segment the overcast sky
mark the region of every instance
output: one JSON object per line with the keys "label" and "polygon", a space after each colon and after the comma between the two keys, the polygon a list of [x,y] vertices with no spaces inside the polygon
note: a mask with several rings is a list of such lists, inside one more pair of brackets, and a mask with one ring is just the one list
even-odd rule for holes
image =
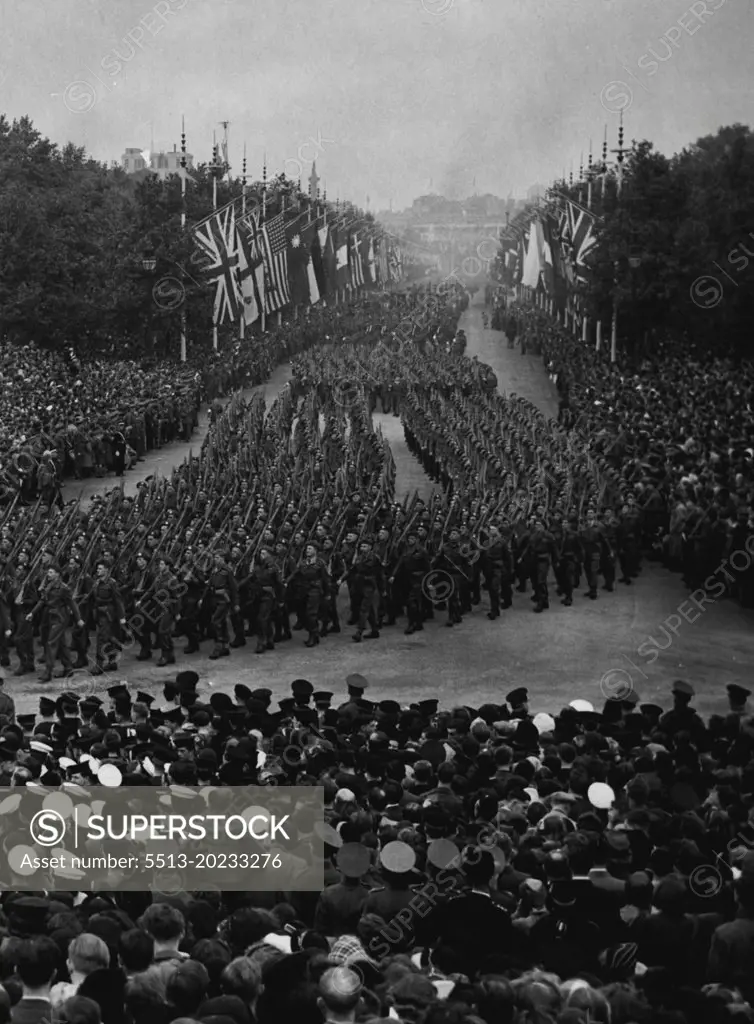
{"label": "overcast sky", "polygon": [[474,191],[521,195],[535,182],[546,183],[586,158],[590,137],[598,154],[607,122],[611,147],[616,146],[618,111],[624,107],[627,140],[649,138],[668,155],[724,124],[749,123],[754,105],[754,62],[750,59],[754,9],[749,0],[464,0],[3,0],[3,46],[0,52],[0,108],[10,119],[27,113],[41,132],[61,144],[71,140],[100,160],[118,160],[126,146],[169,148],[180,141],[180,118],[185,113],[189,151],[200,161],[210,158],[213,131],[229,120],[232,171],[240,173],[243,144],[247,145],[250,172],[259,177],[265,150],[269,172],[308,176],[313,155],[330,197],[348,198],[362,206],[369,194],[371,208],[402,207],[431,190],[459,199]]}

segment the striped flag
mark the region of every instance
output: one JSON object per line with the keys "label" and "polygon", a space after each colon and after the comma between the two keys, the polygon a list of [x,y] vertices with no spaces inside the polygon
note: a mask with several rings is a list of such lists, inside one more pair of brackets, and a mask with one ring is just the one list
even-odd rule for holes
{"label": "striped flag", "polygon": [[238,241],[233,207],[229,206],[210,217],[195,230],[195,238],[205,258],[203,269],[209,280],[216,283],[214,310],[214,324],[220,324],[228,320],[234,323],[238,321],[242,305],[242,296],[239,275]]}
{"label": "striped flag", "polygon": [[266,312],[271,314],[290,302],[287,260],[287,244],[284,215],[280,213],[261,227],[262,247],[266,276]]}
{"label": "striped flag", "polygon": [[264,280],[264,266],[262,256],[262,243],[258,215],[253,213],[239,221],[238,227],[239,247],[239,275],[244,305],[244,323],[250,325],[260,317],[264,306],[265,291]]}
{"label": "striped flag", "polygon": [[351,283],[354,288],[364,286],[364,276],[359,237],[358,232],[354,232],[351,238]]}

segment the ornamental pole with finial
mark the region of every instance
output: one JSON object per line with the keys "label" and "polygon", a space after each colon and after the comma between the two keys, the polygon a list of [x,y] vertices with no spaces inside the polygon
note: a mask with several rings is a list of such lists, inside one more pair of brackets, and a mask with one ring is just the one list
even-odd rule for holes
{"label": "ornamental pole with finial", "polygon": [[[244,143],[242,166],[242,218],[246,217],[246,198],[247,176],[247,160],[246,143]],[[242,300],[239,323],[239,340],[243,342],[245,335],[245,300],[242,295]],[[251,272],[251,267],[247,267],[247,272]],[[243,294],[243,281],[242,283],[242,292]],[[240,229],[245,231],[245,228]]]}
{"label": "ornamental pole with finial", "polygon": [[589,144],[589,148],[587,174],[587,209],[591,210],[592,202],[593,169],[592,146],[592,140],[590,139]]}
{"label": "ornamental pole with finial", "polygon": [[[181,193],[182,197],[181,224],[182,230],[185,230],[186,224],[186,175],[187,171],[186,148],[185,116],[182,116],[181,147],[181,172],[182,186]],[[185,363],[187,359],[186,309],[185,296],[185,291],[183,295],[184,299],[181,305],[181,320],[180,353],[181,362]]]}
{"label": "ornamental pole with finial", "polygon": [[266,152],[263,157],[263,169],[262,190],[263,188],[262,197],[263,201],[262,206],[262,221],[265,222],[266,218],[267,185]]}
{"label": "ornamental pole with finial", "polygon": [[623,183],[623,166],[625,154],[629,151],[624,146],[624,137],[623,112],[621,109],[618,132],[618,148],[613,151],[617,156],[617,191],[620,196]]}
{"label": "ornamental pole with finial", "polygon": [[604,130],[604,134],[602,150],[602,198],[604,199],[606,187],[606,181],[608,169],[608,165],[607,161],[608,155],[607,126],[605,123]]}

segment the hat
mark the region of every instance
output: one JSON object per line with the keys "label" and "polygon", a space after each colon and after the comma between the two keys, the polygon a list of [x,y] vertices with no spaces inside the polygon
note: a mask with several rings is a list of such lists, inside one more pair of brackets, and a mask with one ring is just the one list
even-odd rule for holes
{"label": "hat", "polygon": [[660,706],[652,703],[644,703],[639,706],[639,708],[642,714],[650,718],[659,718],[664,713],[664,709]]}
{"label": "hat", "polygon": [[29,714],[27,715],[17,715],[16,720],[19,725],[26,732],[33,732],[36,717],[35,714]]}
{"label": "hat", "polygon": [[524,687],[518,687],[511,691],[506,696],[506,701],[513,707],[517,707],[528,702],[528,689]]}
{"label": "hat", "polygon": [[315,705],[329,707],[333,697],[333,693],[326,691],[318,691],[311,694]]}
{"label": "hat", "polygon": [[241,683],[239,683],[234,686],[234,695],[239,702],[246,702],[252,698],[252,692],[249,687]]}
{"label": "hat", "polygon": [[145,705],[149,708],[154,702],[155,698],[139,690],[136,695],[136,701]]}
{"label": "hat", "polygon": [[292,711],[296,704],[295,699],[291,697],[286,697],[288,698],[284,698],[278,702],[279,707],[282,714],[288,714]]}
{"label": "hat", "polygon": [[127,686],[122,683],[119,683],[107,689],[107,693],[110,698],[114,700],[118,698],[126,698],[130,700],[130,694]]}
{"label": "hat", "polygon": [[414,850],[406,843],[399,841],[391,841],[381,849],[379,856],[381,866],[389,872],[397,874],[405,874],[413,870],[416,863],[416,856]]}
{"label": "hat", "polygon": [[362,692],[368,688],[368,681],[361,675],[357,673],[348,675],[346,679],[346,683],[349,689]]}
{"label": "hat", "polygon": [[269,704],[273,692],[267,688],[259,688],[251,691],[250,698],[264,702],[265,704]]}
{"label": "hat", "polygon": [[393,700],[385,700],[378,703],[378,708],[380,712],[386,715],[399,715],[401,709],[399,703]]}
{"label": "hat", "polygon": [[51,699],[44,697],[40,697],[39,702],[39,713],[44,717],[48,717],[54,715],[56,710],[56,703]]}
{"label": "hat", "polygon": [[674,694],[679,694],[692,697],[696,694],[692,685],[682,680],[676,680],[673,685],[671,692]]}
{"label": "hat", "polygon": [[194,690],[198,684],[199,680],[199,676],[194,670],[185,670],[177,674],[175,683],[179,690]]}
{"label": "hat", "polygon": [[421,714],[430,716],[436,714],[439,707],[439,703],[438,699],[431,698],[433,699],[427,699],[417,702],[416,706]]}
{"label": "hat", "polygon": [[339,850],[337,856],[337,867],[347,878],[362,878],[369,869],[371,860],[370,851],[366,846],[355,842],[350,842],[344,844]]}
{"label": "hat", "polygon": [[736,684],[730,684],[726,687],[731,703],[737,704],[743,704],[751,694],[751,691]]}
{"label": "hat", "polygon": [[304,698],[308,700],[312,695],[314,691],[313,685],[308,680],[302,679],[295,679],[291,684],[291,690],[295,698]]}

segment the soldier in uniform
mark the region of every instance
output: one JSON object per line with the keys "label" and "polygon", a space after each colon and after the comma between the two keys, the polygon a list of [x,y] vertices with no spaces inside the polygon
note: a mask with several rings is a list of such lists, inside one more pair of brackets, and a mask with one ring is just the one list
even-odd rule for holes
{"label": "soldier in uniform", "polygon": [[57,676],[64,677],[72,673],[72,662],[66,636],[67,630],[73,621],[82,627],[83,621],[70,589],[63,581],[57,567],[50,565],[47,570],[45,582],[42,586],[37,603],[26,615],[27,622],[31,624],[35,615],[45,610],[48,620],[48,627],[44,647],[46,670],[40,681],[49,683],[52,679],[55,661],[59,658],[63,667]]}
{"label": "soldier in uniform", "polygon": [[337,852],[337,867],[341,876],[339,882],[325,887],[318,899],[314,919],[314,928],[321,935],[331,938],[356,934],[363,906],[370,891],[370,887],[363,882],[371,867],[371,854],[368,848],[358,843],[352,842],[343,844]]}
{"label": "soldier in uniform", "polygon": [[322,626],[322,636],[330,632],[335,633],[341,632],[337,601],[339,582],[346,574],[346,567],[340,554],[335,551],[332,538],[326,536],[322,545],[322,555],[329,577],[332,582],[327,598],[323,603]]}
{"label": "soldier in uniform", "polygon": [[515,574],[518,581],[517,591],[525,594],[527,581],[532,576],[531,530],[530,524],[521,521],[515,529],[514,553],[515,559]]}
{"label": "soldier in uniform", "polygon": [[534,611],[539,613],[549,607],[549,596],[547,582],[550,568],[553,562],[557,562],[557,552],[552,534],[546,530],[542,519],[535,519],[530,540],[530,545],[534,567],[535,594],[536,600]]}
{"label": "soldier in uniform", "polygon": [[593,600],[597,600],[598,575],[601,563],[607,551],[607,547],[603,533],[597,521],[596,513],[591,509],[587,514],[585,527],[580,534],[580,539],[583,551],[583,563],[588,589],[584,596],[588,597]]}
{"label": "soldier in uniform", "polygon": [[374,550],[371,540],[365,538],[358,544],[358,555],[354,563],[347,571],[347,579],[354,581],[354,588],[360,595],[360,602],[356,632],[353,637],[354,642],[360,642],[368,623],[371,631],[365,635],[367,639],[379,638],[378,624],[378,609],[380,597],[384,589],[384,575],[382,563]]}
{"label": "soldier in uniform", "polygon": [[273,617],[275,628],[274,642],[277,643],[292,639],[290,624],[290,612],[286,602],[288,586],[295,571],[295,565],[287,550],[286,546],[281,540],[275,543],[275,556],[280,571],[284,589],[283,603],[273,609]]}
{"label": "soldier in uniform", "polygon": [[357,625],[360,603],[360,596],[353,578],[348,576],[348,571],[354,563],[357,553],[357,533],[351,529],[347,531],[340,555],[345,567],[344,577],[346,581],[349,598],[349,613],[348,625]]}
{"label": "soldier in uniform", "polygon": [[672,686],[673,708],[662,715],[659,720],[658,725],[662,732],[672,736],[679,732],[686,732],[690,733],[695,743],[703,739],[706,734],[706,728],[697,711],[690,706],[695,693],[693,686],[682,680],[676,680]]}
{"label": "soldier in uniform", "polygon": [[116,638],[118,627],[126,624],[125,610],[120,590],[112,578],[109,565],[102,559],[95,567],[95,578],[90,599],[95,631],[96,662],[91,671],[93,675],[101,675],[105,670],[112,671],[117,669],[117,654],[120,648]]}
{"label": "soldier in uniform", "polygon": [[[415,880],[414,870],[416,861],[415,853],[410,845],[400,841],[393,841],[386,844],[379,852],[380,874],[384,884],[371,888],[363,905],[362,915],[375,914],[389,923],[402,911],[409,907],[416,898],[410,883]],[[395,942],[391,943],[392,952],[399,953],[409,950],[413,945],[413,930],[403,925],[403,918],[399,918],[402,924]]]}
{"label": "soldier in uniform", "polygon": [[15,644],[20,663],[14,674],[20,676],[34,672],[34,637],[33,616],[29,618],[29,614],[36,607],[39,595],[31,577],[28,564],[19,563],[16,568],[10,591],[12,613],[15,627]]}
{"label": "soldier in uniform", "polygon": [[509,607],[512,603],[513,555],[496,525],[491,525],[488,529],[488,543],[482,557],[486,585],[490,596],[490,610],[488,614],[488,619],[493,620],[499,617],[501,605],[501,595],[503,600],[503,607]]}
{"label": "soldier in uniform", "polygon": [[305,546],[304,555],[296,570],[293,581],[298,587],[302,595],[305,621],[304,625],[308,631],[308,637],[304,646],[313,647],[320,643],[319,624],[321,616],[321,608],[330,591],[330,582],[325,564],[319,556],[316,544],[310,543]]}
{"label": "soldier in uniform", "polygon": [[618,530],[618,552],[622,575],[620,582],[630,585],[633,579],[639,575],[641,556],[641,514],[635,504],[633,496],[629,496],[622,508]]}
{"label": "soldier in uniform", "polygon": [[263,546],[259,553],[259,562],[253,567],[250,577],[250,590],[256,609],[255,630],[257,638],[256,654],[260,654],[274,649],[272,614],[275,606],[284,601],[284,590],[278,567],[275,563],[270,550]]}
{"label": "soldier in uniform", "polygon": [[202,637],[200,626],[200,619],[203,601],[207,586],[206,578],[197,565],[197,557],[192,550],[187,550],[184,556],[184,563],[180,571],[180,578],[184,589],[181,608],[181,621],[187,645],[184,649],[184,653],[191,654],[199,651]]}
{"label": "soldier in uniform", "polygon": [[578,518],[574,516],[569,519],[562,519],[562,536],[558,554],[559,578],[563,596],[561,603],[566,606],[572,606],[574,589],[578,584],[580,566],[584,560],[584,553],[578,530]]}
{"label": "soldier in uniform", "polygon": [[601,527],[605,542],[605,548],[600,569],[604,579],[603,589],[609,592],[614,592],[615,573],[615,560],[618,547],[618,536],[619,522],[611,508],[606,508],[603,514]]}
{"label": "soldier in uniform", "polygon": [[233,610],[239,611],[239,598],[236,579],[227,564],[225,552],[218,551],[213,554],[213,569],[208,580],[207,589],[211,602],[211,622],[215,645],[209,657],[213,660],[230,655],[228,618]]}
{"label": "soldier in uniform", "polygon": [[409,636],[415,631],[423,631],[423,583],[431,567],[431,560],[426,548],[418,544],[418,532],[410,531],[406,537],[407,546],[397,563],[390,583],[398,586],[406,596],[406,603],[408,623],[404,633]]}
{"label": "soldier in uniform", "polygon": [[157,668],[175,664],[175,658],[173,637],[180,607],[181,585],[175,575],[172,561],[167,557],[161,557],[158,562],[158,567],[154,582],[155,598],[158,602],[159,612],[156,618],[156,638],[161,651],[161,656],[157,664]]}
{"label": "soldier in uniform", "polygon": [[153,576],[148,570],[148,559],[143,552],[137,552],[135,560],[135,565],[130,577],[128,589],[130,606],[130,610],[133,614],[133,628],[135,639],[140,643],[140,650],[137,656],[137,660],[143,661],[151,659],[152,636],[154,629],[154,623],[147,618],[147,608],[144,602],[147,594],[151,592],[153,581]]}
{"label": "soldier in uniform", "polygon": [[87,624],[90,618],[90,602],[93,580],[88,573],[82,573],[82,561],[72,554],[68,562],[66,571],[63,577],[65,582],[72,590],[74,598],[80,611],[81,619],[85,624],[80,628],[76,623],[71,630],[71,651],[76,654],[76,660],[73,665],[73,669],[82,669],[88,666],[87,652],[89,647],[89,635]]}

